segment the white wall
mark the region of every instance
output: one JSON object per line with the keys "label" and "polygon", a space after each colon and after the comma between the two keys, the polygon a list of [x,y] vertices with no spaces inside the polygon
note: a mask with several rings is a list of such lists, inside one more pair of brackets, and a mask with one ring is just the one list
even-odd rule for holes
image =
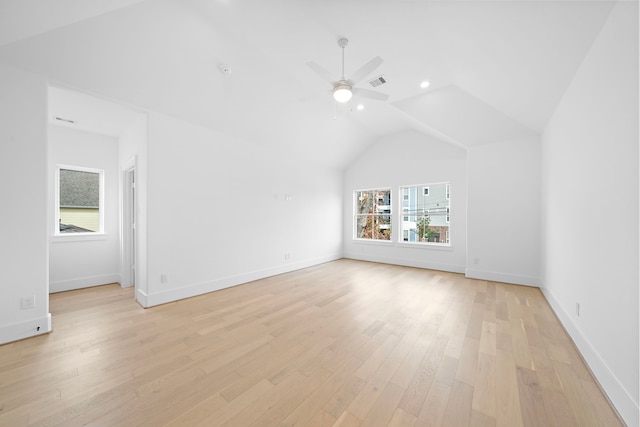
{"label": "white wall", "polygon": [[468,213],[467,258],[466,275],[470,277],[526,285],[540,285],[540,249],[541,245],[540,206],[540,139],[533,137],[471,147],[468,152]]}
{"label": "white wall", "polygon": [[[138,299],[145,307],[211,291],[225,287],[335,259],[341,258],[342,223],[342,181],[340,172],[314,166],[309,162],[287,158],[230,136],[157,113],[150,113],[148,141],[148,277],[147,290],[138,290]],[[166,275],[166,283],[161,282],[161,275]],[[285,260],[285,252],[291,255]]]}
{"label": "white wall", "polygon": [[[436,139],[411,131],[388,136],[375,143],[358,157],[344,172],[343,220],[344,234],[344,253],[346,257],[357,259],[457,272],[463,272],[465,267],[467,190],[466,185],[466,151]],[[357,190],[380,188],[392,188],[393,224],[400,224],[399,197],[399,186],[427,184],[440,182],[451,182],[451,247],[417,245],[397,242],[397,233],[393,233],[392,242],[363,242],[353,240],[353,192]]]}
{"label": "white wall", "polygon": [[48,137],[49,141],[49,205],[55,208],[55,173],[57,165],[77,166],[104,170],[104,235],[80,236],[67,235],[61,236],[53,236],[55,224],[53,208],[49,216],[52,225],[49,254],[49,292],[56,292],[111,283],[120,281],[119,179],[118,156],[118,138],[75,130],[60,126],[50,125]]}
{"label": "white wall", "polygon": [[[638,180],[638,2],[618,2],[571,83],[543,135],[543,216],[544,234],[543,257],[544,273],[543,288],[545,294],[608,395],[629,426],[637,426],[640,421],[638,410],[639,319]],[[580,303],[580,316],[576,311],[576,303]]]}
{"label": "white wall", "polygon": [[[47,87],[45,78],[0,65],[0,197],[2,204],[0,211],[0,221],[3,229],[0,243],[0,344],[50,331],[51,321],[48,306],[48,245],[47,164],[47,132],[46,125],[47,103]],[[35,297],[35,308],[21,310],[22,297]]]}

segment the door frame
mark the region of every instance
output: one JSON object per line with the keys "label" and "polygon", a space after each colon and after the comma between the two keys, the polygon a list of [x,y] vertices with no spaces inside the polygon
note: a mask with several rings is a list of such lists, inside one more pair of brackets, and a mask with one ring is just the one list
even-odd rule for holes
{"label": "door frame", "polygon": [[136,270],[137,250],[138,245],[136,225],[137,201],[135,184],[136,180],[136,156],[124,165],[122,172],[122,178],[121,243],[121,286],[126,287],[137,286],[138,283]]}

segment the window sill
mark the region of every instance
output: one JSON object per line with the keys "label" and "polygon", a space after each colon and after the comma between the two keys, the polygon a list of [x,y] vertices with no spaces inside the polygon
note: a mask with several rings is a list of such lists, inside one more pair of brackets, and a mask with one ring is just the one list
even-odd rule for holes
{"label": "window sill", "polygon": [[450,244],[440,244],[418,243],[411,243],[399,242],[397,246],[402,247],[417,249],[425,249],[434,250],[447,251],[451,251],[455,248]]}
{"label": "window sill", "polygon": [[356,244],[365,244],[370,245],[368,244],[379,245],[391,245],[395,242],[388,240],[383,240],[363,239],[354,239],[356,238],[352,239],[352,242]]}
{"label": "window sill", "polygon": [[71,242],[94,241],[98,241],[107,240],[107,234],[103,233],[72,233],[74,234],[62,235],[54,235],[50,237],[50,243],[66,243]]}

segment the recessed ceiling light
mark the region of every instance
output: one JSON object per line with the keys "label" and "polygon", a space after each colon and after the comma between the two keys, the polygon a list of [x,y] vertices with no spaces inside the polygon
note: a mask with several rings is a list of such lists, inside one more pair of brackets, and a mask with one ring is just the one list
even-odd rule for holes
{"label": "recessed ceiling light", "polygon": [[424,89],[425,88],[427,88],[430,84],[429,82],[425,80],[420,83],[420,87]]}
{"label": "recessed ceiling light", "polygon": [[358,104],[356,108],[360,111],[364,109],[364,105],[362,104]]}

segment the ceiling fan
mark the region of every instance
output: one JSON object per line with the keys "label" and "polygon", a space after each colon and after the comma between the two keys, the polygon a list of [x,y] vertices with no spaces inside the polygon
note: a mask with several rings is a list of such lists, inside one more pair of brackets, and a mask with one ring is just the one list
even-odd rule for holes
{"label": "ceiling fan", "polygon": [[323,79],[328,81],[333,87],[332,91],[333,97],[337,102],[346,103],[355,95],[370,99],[384,101],[388,99],[389,95],[366,89],[353,87],[382,64],[383,60],[378,56],[366,63],[353,73],[350,79],[345,78],[344,71],[344,51],[349,42],[347,38],[339,38],[338,44],[342,50],[342,72],[340,80],[334,80],[332,74],[323,67],[312,61],[307,62],[308,66]]}

